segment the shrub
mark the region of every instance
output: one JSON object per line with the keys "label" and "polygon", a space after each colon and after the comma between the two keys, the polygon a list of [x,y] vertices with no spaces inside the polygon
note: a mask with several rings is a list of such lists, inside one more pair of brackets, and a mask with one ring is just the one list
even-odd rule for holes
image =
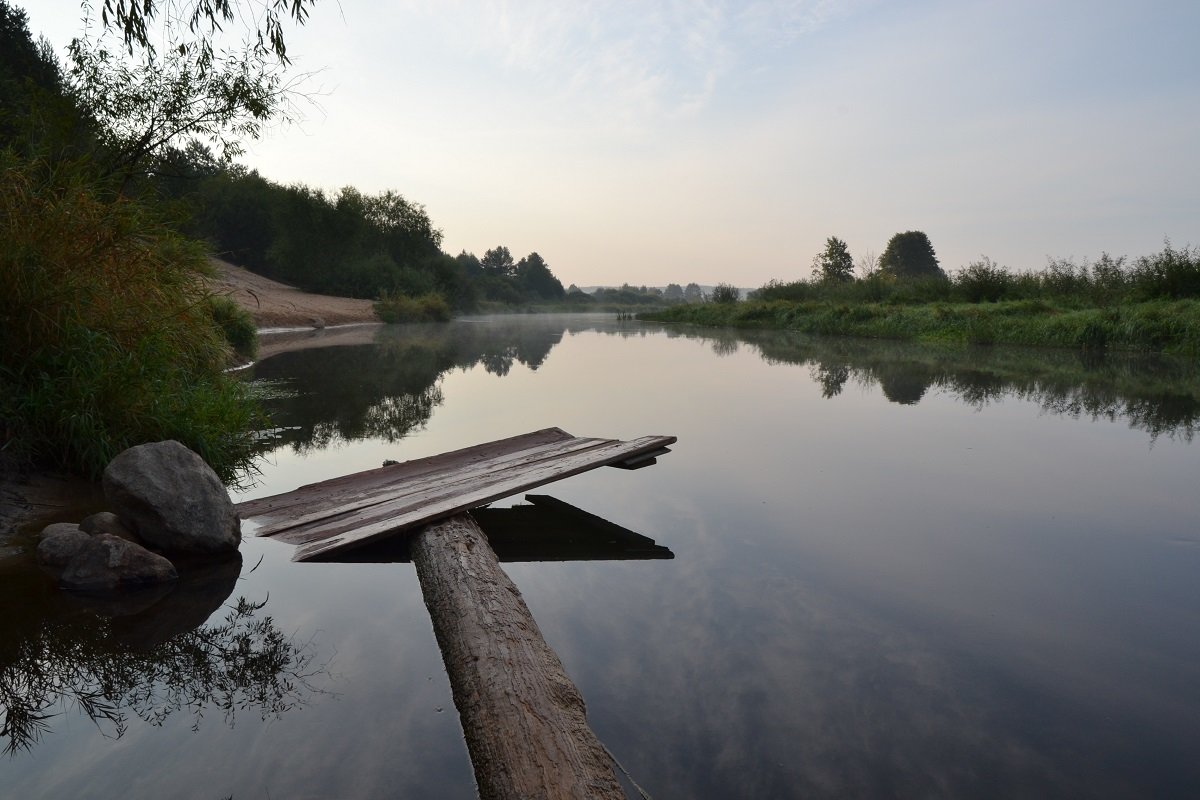
{"label": "shrub", "polygon": [[173,232],[144,204],[102,196],[95,186],[61,165],[51,177],[45,170],[0,151],[0,295],[4,303],[0,321],[0,446],[28,461],[96,478],[114,455],[131,445],[173,437],[197,452],[228,481],[247,472],[255,447],[253,433],[263,421],[244,384],[222,373],[229,351],[211,312],[203,276],[209,267],[203,247]]}
{"label": "shrub", "polygon": [[713,290],[710,297],[710,302],[721,304],[732,304],[737,303],[740,299],[740,291],[732,285],[727,283],[719,283]]}
{"label": "shrub", "polygon": [[1004,297],[1010,288],[1011,278],[1009,274],[986,256],[979,261],[975,262],[960,270],[953,278],[955,288],[963,299],[973,303],[998,301]]}
{"label": "shrub", "polygon": [[451,309],[445,299],[436,293],[428,293],[415,298],[397,293],[386,293],[374,305],[375,312],[383,322],[391,324],[417,322],[443,322],[451,319]]}

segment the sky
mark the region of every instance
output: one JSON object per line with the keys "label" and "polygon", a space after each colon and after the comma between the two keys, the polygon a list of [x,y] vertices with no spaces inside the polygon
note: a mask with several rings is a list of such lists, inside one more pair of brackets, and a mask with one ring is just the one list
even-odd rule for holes
{"label": "sky", "polygon": [[[297,123],[272,127],[240,160],[274,181],[375,192],[392,189],[424,205],[450,254],[507,246],[516,258],[536,250],[565,284],[731,283],[746,287],[807,276],[827,237],[839,236],[856,256],[882,252],[893,233],[921,229],[950,272],[986,256],[1012,270],[1041,269],[1049,259],[1151,254],[1164,245],[1200,245],[1200,2],[845,0],[734,2],[671,1],[437,2],[319,0],[308,24],[287,34],[294,73],[311,72]],[[44,34],[61,53],[81,28],[79,6],[69,0],[25,0],[32,32]]]}

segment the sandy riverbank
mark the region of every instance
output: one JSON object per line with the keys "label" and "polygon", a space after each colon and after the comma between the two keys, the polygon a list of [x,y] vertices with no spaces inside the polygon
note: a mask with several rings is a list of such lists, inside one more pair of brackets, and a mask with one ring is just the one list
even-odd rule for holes
{"label": "sandy riverbank", "polygon": [[353,323],[378,322],[370,300],[312,294],[264,277],[219,259],[212,259],[217,275],[210,282],[214,292],[228,296],[248,311],[259,328],[321,327]]}

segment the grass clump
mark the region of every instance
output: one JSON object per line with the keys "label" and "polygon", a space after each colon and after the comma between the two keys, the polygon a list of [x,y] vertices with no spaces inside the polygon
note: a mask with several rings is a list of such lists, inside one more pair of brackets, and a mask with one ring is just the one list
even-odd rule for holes
{"label": "grass clump", "polygon": [[222,332],[225,339],[237,354],[247,359],[253,359],[257,353],[257,328],[251,314],[229,297],[221,295],[211,295],[207,301],[211,316]]}
{"label": "grass clump", "polygon": [[389,324],[419,322],[445,322],[451,319],[451,309],[445,298],[436,293],[427,293],[414,298],[398,292],[387,292],[374,305],[375,312],[382,321]]}
{"label": "grass clump", "polygon": [[106,195],[92,183],[60,166],[55,173],[0,150],[0,346],[0,448],[28,463],[96,478],[115,454],[138,443],[174,438],[197,452],[228,481],[246,475],[254,450],[253,431],[261,426],[260,412],[242,384],[223,373],[230,351],[216,319],[219,312],[202,280],[209,266],[202,246],[175,233],[143,203]]}

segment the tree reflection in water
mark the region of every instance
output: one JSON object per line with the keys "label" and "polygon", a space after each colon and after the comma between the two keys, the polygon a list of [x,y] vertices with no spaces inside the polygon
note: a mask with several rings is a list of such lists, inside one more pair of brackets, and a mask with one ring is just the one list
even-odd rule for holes
{"label": "tree reflection in water", "polygon": [[1093,419],[1124,420],[1132,428],[1147,432],[1152,440],[1163,435],[1191,441],[1200,426],[1200,365],[1188,360],[1136,354],[1101,354],[1058,350],[983,346],[965,347],[813,336],[780,331],[744,331],[667,328],[667,336],[693,338],[720,352],[741,343],[752,346],[767,363],[807,366],[825,398],[836,398],[850,380],[864,387],[877,386],[890,402],[915,406],[934,388],[978,409],[1009,397],[1035,402],[1044,412]]}
{"label": "tree reflection in water", "polygon": [[55,718],[73,709],[89,718],[106,737],[121,738],[136,718],[157,727],[174,714],[190,713],[195,731],[211,709],[219,709],[226,724],[233,726],[238,715],[250,713],[266,721],[306,704],[311,695],[327,693],[313,684],[318,676],[327,675],[326,664],[319,664],[311,641],[298,642],[282,633],[264,609],[267,601],[253,602],[243,597],[225,606],[224,614],[208,619],[230,596],[240,575],[241,559],[184,573],[175,587],[123,595],[113,601],[66,596],[28,565],[6,564],[0,608],[0,735],[9,756],[31,748],[51,732]]}

